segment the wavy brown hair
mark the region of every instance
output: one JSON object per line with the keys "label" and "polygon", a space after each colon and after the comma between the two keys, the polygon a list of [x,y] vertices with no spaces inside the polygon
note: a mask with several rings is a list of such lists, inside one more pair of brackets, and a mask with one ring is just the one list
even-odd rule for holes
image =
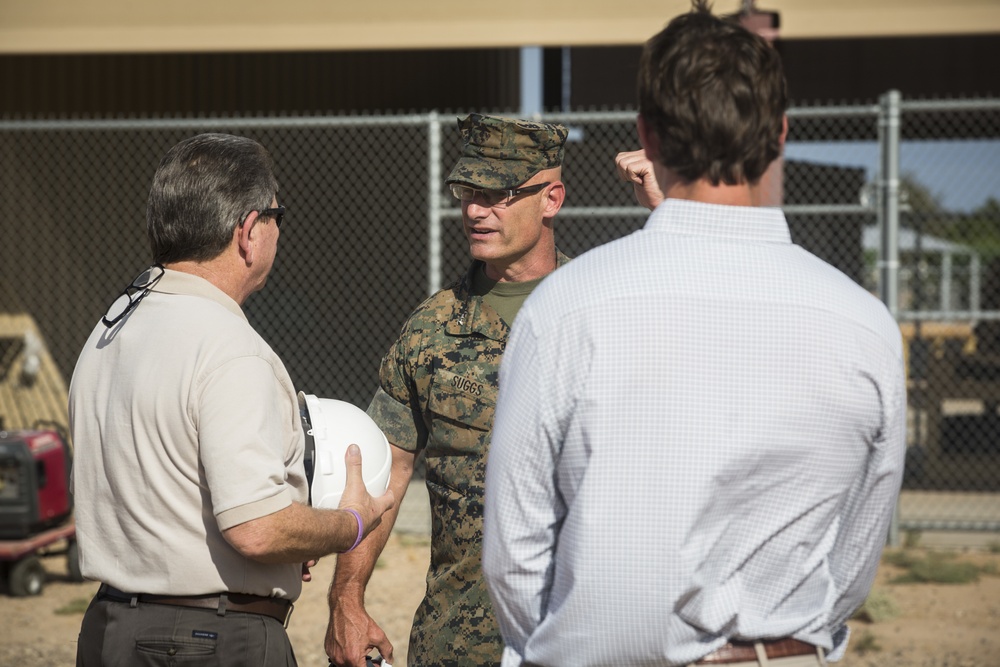
{"label": "wavy brown hair", "polygon": [[665,28],[646,43],[641,58],[638,79],[639,110],[647,127],[656,133],[660,161],[688,182],[706,178],[714,185],[758,182],[771,162],[780,156],[784,114],[787,108],[787,87],[779,54],[766,40],[735,23],[712,15],[710,7],[705,0],[694,0],[692,11],[673,19]]}

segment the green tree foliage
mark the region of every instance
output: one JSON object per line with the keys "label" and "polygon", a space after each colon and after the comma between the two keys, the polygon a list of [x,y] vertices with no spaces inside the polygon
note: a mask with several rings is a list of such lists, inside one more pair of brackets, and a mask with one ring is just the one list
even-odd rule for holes
{"label": "green tree foliage", "polygon": [[1000,200],[991,196],[980,206],[968,213],[948,211],[940,203],[941,198],[920,182],[911,174],[906,174],[900,180],[900,192],[904,226],[911,227],[921,232],[965,246],[979,254],[981,259],[987,262],[995,258],[1000,258]]}
{"label": "green tree foliage", "polygon": [[1000,257],[1000,202],[996,198],[990,197],[985,203],[969,214],[963,217],[952,225],[955,235],[955,240],[963,243],[975,249],[985,260]]}
{"label": "green tree foliage", "polygon": [[902,208],[918,215],[925,215],[939,213],[944,209],[940,203],[940,197],[932,192],[928,187],[919,182],[912,173],[901,175],[899,189]]}

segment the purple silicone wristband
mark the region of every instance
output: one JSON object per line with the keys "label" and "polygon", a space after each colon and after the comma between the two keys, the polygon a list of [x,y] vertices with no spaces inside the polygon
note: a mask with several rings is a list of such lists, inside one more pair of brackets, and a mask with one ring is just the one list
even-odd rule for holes
{"label": "purple silicone wristband", "polygon": [[364,528],[362,519],[358,511],[351,509],[345,509],[342,511],[350,512],[357,519],[358,529],[357,537],[353,545],[347,550],[339,553],[348,553],[354,550],[362,540],[364,533]]}

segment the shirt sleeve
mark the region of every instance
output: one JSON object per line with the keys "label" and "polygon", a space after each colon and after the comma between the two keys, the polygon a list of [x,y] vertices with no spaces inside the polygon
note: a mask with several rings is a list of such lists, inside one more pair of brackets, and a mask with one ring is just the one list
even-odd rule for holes
{"label": "shirt sleeve", "polygon": [[296,418],[288,399],[270,364],[260,357],[248,355],[231,360],[209,373],[198,393],[197,418],[201,460],[214,511],[221,530],[276,512],[291,504],[293,493],[286,480],[286,455],[293,432],[290,421]]}
{"label": "shirt sleeve", "polygon": [[905,374],[901,354],[894,356],[886,355],[887,363],[882,375],[883,426],[870,451],[868,465],[860,484],[856,487],[844,514],[845,526],[838,538],[839,544],[832,550],[831,569],[837,592],[830,618],[833,647],[828,657],[835,661],[842,657],[847,645],[848,634],[846,622],[864,602],[875,578],[901,486],[906,451],[905,436],[906,404]]}
{"label": "shirt sleeve", "polygon": [[422,440],[420,434],[423,429],[419,414],[414,412],[409,406],[400,402],[388,394],[381,386],[377,391],[367,409],[367,413],[385,434],[387,439],[391,444],[407,451],[415,451]]}
{"label": "shirt sleeve", "polygon": [[558,527],[565,510],[555,483],[555,469],[561,437],[546,400],[547,392],[545,378],[552,375],[540,364],[547,356],[539,353],[539,341],[523,311],[514,327],[500,369],[500,387],[485,484],[483,570],[505,644],[503,664],[521,664],[528,640],[545,616],[552,575],[554,550]]}
{"label": "shirt sleeve", "polygon": [[406,451],[415,451],[426,445],[427,431],[423,418],[424,403],[419,395],[413,369],[417,368],[420,351],[420,336],[412,330],[409,321],[380,363],[380,386],[366,412],[378,425],[390,443]]}

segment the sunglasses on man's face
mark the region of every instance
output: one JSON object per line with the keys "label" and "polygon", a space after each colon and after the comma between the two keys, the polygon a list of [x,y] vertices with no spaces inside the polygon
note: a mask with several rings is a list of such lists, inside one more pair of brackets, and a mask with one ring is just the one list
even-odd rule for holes
{"label": "sunglasses on man's face", "polygon": [[280,228],[286,211],[285,206],[276,206],[278,207],[264,209],[259,212],[259,217],[263,218],[270,217],[274,219],[277,227]]}
{"label": "sunglasses on man's face", "polygon": [[505,208],[516,198],[522,195],[539,192],[551,183],[546,182],[524,187],[509,189],[483,189],[461,184],[451,184],[450,188],[453,196],[463,204],[470,203],[478,196],[489,208]]}

